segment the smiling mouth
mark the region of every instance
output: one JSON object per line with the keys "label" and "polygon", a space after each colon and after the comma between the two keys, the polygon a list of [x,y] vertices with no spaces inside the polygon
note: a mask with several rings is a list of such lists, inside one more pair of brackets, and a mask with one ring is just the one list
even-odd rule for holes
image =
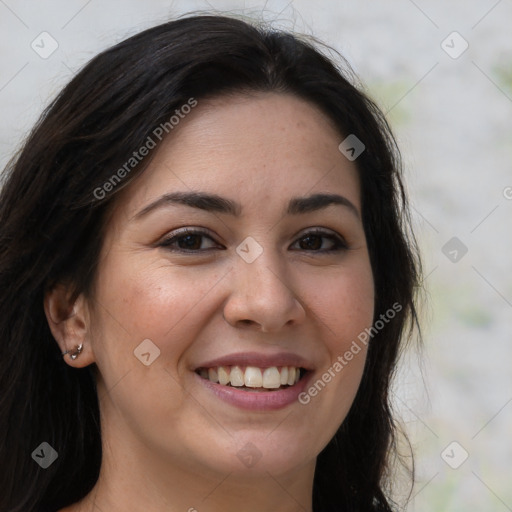
{"label": "smiling mouth", "polygon": [[289,366],[261,368],[253,366],[219,366],[208,368],[197,368],[196,373],[202,378],[221,385],[235,388],[251,392],[266,391],[276,391],[288,388],[299,382],[308,371],[303,368]]}

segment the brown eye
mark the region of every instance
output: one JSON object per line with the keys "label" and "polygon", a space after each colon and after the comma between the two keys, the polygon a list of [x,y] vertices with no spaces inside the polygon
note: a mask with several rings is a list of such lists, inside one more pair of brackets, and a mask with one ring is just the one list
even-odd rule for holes
{"label": "brown eye", "polygon": [[184,229],[163,240],[159,245],[159,247],[163,247],[167,249],[179,252],[204,252],[212,249],[212,247],[206,248],[203,247],[203,240],[208,239],[214,242],[214,241],[205,231]]}
{"label": "brown eye", "polygon": [[316,250],[321,249],[322,244],[322,240],[324,237],[317,235],[307,235],[309,236],[303,238],[301,242],[301,249],[310,250]]}
{"label": "brown eye", "polygon": [[177,244],[180,249],[193,250],[197,250],[201,248],[202,242],[202,235],[192,234],[177,238]]}
{"label": "brown eye", "polygon": [[[314,230],[307,233],[299,239],[300,250],[324,253],[328,253],[348,249],[346,242],[339,236],[332,233],[321,230]],[[326,243],[329,248],[321,248]]]}

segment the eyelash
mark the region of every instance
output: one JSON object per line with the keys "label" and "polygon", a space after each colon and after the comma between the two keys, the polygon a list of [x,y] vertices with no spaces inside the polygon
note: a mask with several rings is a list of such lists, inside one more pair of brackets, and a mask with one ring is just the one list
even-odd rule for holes
{"label": "eyelash", "polygon": [[[158,247],[162,247],[171,251],[186,254],[196,254],[213,250],[215,248],[203,249],[182,249],[172,248],[171,245],[188,236],[204,236],[215,242],[211,236],[205,231],[196,229],[184,228],[173,235],[161,241],[158,245]],[[348,245],[343,238],[339,236],[318,228],[314,228],[302,235],[298,240],[302,240],[310,236],[320,236],[334,242],[335,244],[333,248],[325,250],[316,250],[310,251],[303,249],[306,252],[314,252],[322,254],[326,254],[344,251],[348,249]]]}

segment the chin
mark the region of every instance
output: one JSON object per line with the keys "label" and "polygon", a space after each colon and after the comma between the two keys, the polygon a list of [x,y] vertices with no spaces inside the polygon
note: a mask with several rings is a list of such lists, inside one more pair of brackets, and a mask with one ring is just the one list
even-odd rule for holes
{"label": "chin", "polygon": [[[240,477],[249,479],[281,475],[289,473],[307,464],[314,464],[321,447],[311,445],[312,434],[306,434],[307,443],[296,438],[295,441],[291,441],[290,436],[280,436],[271,433],[267,430],[259,434],[251,433],[237,434],[236,437],[228,447],[218,452],[212,450],[208,452],[209,457],[205,464],[223,473],[231,473]],[[269,438],[274,435],[274,439]]]}

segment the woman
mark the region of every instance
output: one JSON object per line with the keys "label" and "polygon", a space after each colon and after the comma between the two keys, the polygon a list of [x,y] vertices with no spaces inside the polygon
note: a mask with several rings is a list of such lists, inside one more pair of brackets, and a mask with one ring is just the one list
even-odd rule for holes
{"label": "woman", "polygon": [[401,180],[398,148],[380,111],[335,65],[304,39],[223,16],[192,15],[147,30],[98,55],[70,82],[43,115],[18,156],[5,170],[0,209],[1,443],[0,509],[7,511],[163,510],[216,511],[393,511],[388,491],[390,465],[396,453],[396,429],[389,402],[390,381],[398,356],[416,320],[415,293],[420,268]]}

